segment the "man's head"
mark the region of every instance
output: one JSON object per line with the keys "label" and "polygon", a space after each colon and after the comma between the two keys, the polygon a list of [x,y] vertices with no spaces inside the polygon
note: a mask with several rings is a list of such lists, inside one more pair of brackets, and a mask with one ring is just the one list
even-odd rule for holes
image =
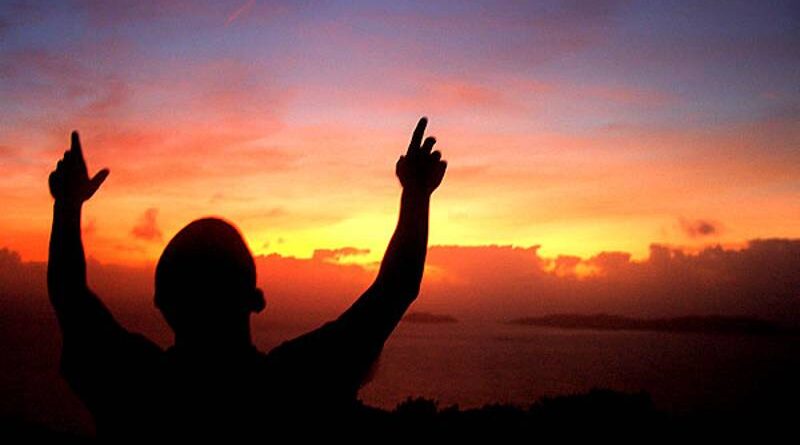
{"label": "man's head", "polygon": [[256,276],[254,260],[241,235],[234,226],[218,218],[204,218],[192,222],[176,234],[166,247],[157,264],[155,282],[155,303],[177,335],[198,338],[210,336],[225,336],[249,326],[249,315],[261,311],[265,305],[263,294],[256,286]]}

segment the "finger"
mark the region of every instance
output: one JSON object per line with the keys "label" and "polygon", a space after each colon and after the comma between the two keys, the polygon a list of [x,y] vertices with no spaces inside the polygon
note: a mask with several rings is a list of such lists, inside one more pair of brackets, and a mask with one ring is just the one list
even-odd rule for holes
{"label": "finger", "polygon": [[70,151],[72,151],[76,157],[76,159],[83,160],[83,154],[78,132],[74,130],[71,134],[71,144]]}
{"label": "finger", "polygon": [[110,173],[110,169],[104,168],[97,173],[90,181],[89,186],[89,194],[91,195],[95,193],[106,179]]}
{"label": "finger", "polygon": [[422,142],[423,137],[425,129],[427,125],[427,117],[422,117],[419,121],[413,133],[408,149],[407,154],[411,154],[415,150],[419,148]]}
{"label": "finger", "polygon": [[433,137],[427,137],[423,143],[421,148],[423,153],[431,153],[431,151],[433,147],[437,140]]}
{"label": "finger", "polygon": [[441,152],[437,150],[431,153],[432,160],[435,162],[437,162],[441,160],[441,156],[442,156]]}
{"label": "finger", "polygon": [[60,182],[60,176],[57,171],[53,171],[49,176],[48,181],[49,187],[51,191],[51,194],[55,195],[58,191],[58,187]]}

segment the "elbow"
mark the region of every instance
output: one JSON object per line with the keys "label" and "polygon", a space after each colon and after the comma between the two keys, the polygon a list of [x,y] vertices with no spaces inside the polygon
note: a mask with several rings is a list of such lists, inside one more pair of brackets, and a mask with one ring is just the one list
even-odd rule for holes
{"label": "elbow", "polygon": [[397,286],[395,292],[401,300],[412,302],[417,298],[420,292],[420,284],[406,284],[404,283]]}
{"label": "elbow", "polygon": [[387,279],[384,277],[379,277],[374,284],[373,287],[379,294],[383,294],[391,296],[394,299],[411,302],[416,299],[420,292],[421,284],[421,280]]}

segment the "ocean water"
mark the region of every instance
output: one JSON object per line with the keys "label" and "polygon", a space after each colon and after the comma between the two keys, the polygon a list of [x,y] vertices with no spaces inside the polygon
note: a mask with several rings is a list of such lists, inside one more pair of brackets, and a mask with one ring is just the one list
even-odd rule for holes
{"label": "ocean water", "polygon": [[632,392],[646,390],[652,397],[657,408],[674,413],[731,412],[746,413],[777,402],[795,404],[800,391],[800,337],[621,331],[572,330],[486,323],[420,324],[402,323],[387,344],[373,380],[361,390],[361,397],[365,402],[382,407],[392,407],[409,396],[420,396],[436,399],[443,405],[457,404],[462,407],[474,407],[495,402],[511,403],[524,406],[543,396],[584,392],[596,386]]}

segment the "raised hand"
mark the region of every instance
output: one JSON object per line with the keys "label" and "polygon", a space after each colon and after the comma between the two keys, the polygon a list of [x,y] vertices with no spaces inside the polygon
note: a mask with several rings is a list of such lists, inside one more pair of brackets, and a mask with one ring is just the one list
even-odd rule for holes
{"label": "raised hand", "polygon": [[441,160],[441,152],[432,150],[437,140],[433,137],[428,137],[423,140],[425,129],[427,125],[427,118],[422,117],[419,121],[413,133],[407,153],[399,158],[396,165],[396,173],[404,189],[411,191],[420,191],[430,194],[440,185],[447,167],[446,161]]}
{"label": "raised hand", "polygon": [[90,179],[82,151],[78,133],[73,131],[71,135],[71,148],[64,153],[63,158],[58,162],[55,170],[50,174],[49,185],[51,194],[57,201],[65,204],[78,205],[91,198],[105,180],[109,174],[109,169],[102,169]]}

